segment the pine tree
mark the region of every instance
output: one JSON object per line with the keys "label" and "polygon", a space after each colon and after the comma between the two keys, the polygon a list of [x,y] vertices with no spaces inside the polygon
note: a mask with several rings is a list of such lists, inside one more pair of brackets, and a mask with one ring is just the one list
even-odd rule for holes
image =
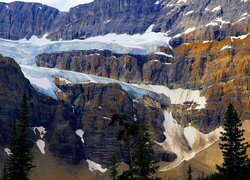
{"label": "pine tree", "polygon": [[222,151],[224,161],[223,166],[217,166],[217,168],[224,178],[225,179],[231,179],[235,180],[242,179],[241,177],[242,171],[247,164],[247,153],[246,155],[247,147],[248,143],[244,142],[244,136],[243,138],[244,130],[240,129],[242,125],[239,118],[237,113],[234,108],[232,104],[229,104],[227,111],[225,115],[224,130],[226,131],[221,133],[222,135],[220,138],[222,142],[221,144],[220,142],[220,148]]}
{"label": "pine tree", "polygon": [[192,169],[190,164],[188,167],[188,171],[187,172],[188,176],[187,180],[192,180]]}
{"label": "pine tree", "polygon": [[117,161],[118,161],[117,158],[115,151],[112,155],[111,160],[112,166],[111,166],[109,175],[112,179],[113,180],[117,180],[118,178],[118,170],[117,169],[119,165]]}
{"label": "pine tree", "polygon": [[20,134],[18,138],[17,137],[18,147],[17,155],[19,166],[18,173],[15,175],[19,177],[19,180],[26,180],[30,179],[28,177],[29,173],[34,166],[32,164],[33,155],[32,150],[33,143],[32,143],[29,132],[30,128],[29,111],[28,105],[27,98],[26,94],[24,94],[22,103],[20,117],[20,121],[18,126],[20,130]]}
{"label": "pine tree", "polygon": [[161,178],[156,178],[154,177],[159,167],[158,163],[154,158],[153,143],[150,138],[150,134],[148,128],[144,126],[139,125],[138,137],[136,143],[135,158],[133,168],[132,170],[133,172],[134,179],[141,180],[148,180],[159,179]]}

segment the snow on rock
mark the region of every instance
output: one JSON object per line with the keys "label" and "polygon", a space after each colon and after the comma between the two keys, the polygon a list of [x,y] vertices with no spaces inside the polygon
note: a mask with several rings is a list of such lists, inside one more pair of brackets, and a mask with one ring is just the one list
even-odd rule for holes
{"label": "snow on rock", "polygon": [[244,13],[240,16],[243,17],[248,15],[247,11],[246,13]]}
{"label": "snow on rock", "polygon": [[172,58],[173,58],[173,55],[169,54],[164,53],[166,52],[161,52],[160,51],[153,53],[155,54],[167,57]]}
{"label": "snow on rock", "polygon": [[206,26],[217,26],[219,24],[216,22],[211,22],[205,25]]}
{"label": "snow on rock", "polygon": [[221,51],[225,50],[226,49],[232,49],[232,47],[227,45],[223,47],[222,47]]}
{"label": "snow on rock", "polygon": [[9,148],[5,148],[4,150],[7,154],[8,156],[12,155],[12,153],[10,149]]}
{"label": "snow on rock", "polygon": [[152,62],[160,63],[160,61],[156,59],[154,60],[149,61]]}
{"label": "snow on rock", "polygon": [[153,25],[150,25],[146,31],[145,32],[145,33],[149,33],[152,32],[155,25],[156,24],[151,24]]}
{"label": "snow on rock", "polygon": [[174,152],[177,156],[176,160],[168,165],[165,165],[167,166],[161,168],[161,171],[165,171],[173,168],[177,166],[182,162],[185,160],[187,161],[193,158],[196,154],[205,149],[211,145],[218,140],[219,140],[220,134],[223,130],[223,128],[221,127],[216,129],[208,134],[204,134],[200,132],[196,129],[190,125],[189,127],[185,127],[185,128],[178,124],[176,120],[173,117],[171,112],[165,111],[164,112],[164,117],[165,119],[163,124],[165,130],[164,134],[166,138],[165,142],[159,144],[166,150]]}
{"label": "snow on rock", "polygon": [[43,140],[39,139],[36,141],[36,143],[39,149],[42,154],[45,154],[45,142]]}
{"label": "snow on rock", "polygon": [[103,173],[107,171],[109,169],[105,168],[101,168],[103,167],[99,164],[95,163],[95,162],[88,159],[85,161],[87,161],[89,169],[89,171],[94,172],[95,171],[99,171]]}
{"label": "snow on rock", "polygon": [[217,17],[216,19],[209,23],[204,26],[219,26],[221,29],[224,24],[228,24],[231,22],[223,20],[222,17]]}
{"label": "snow on rock", "polygon": [[183,34],[187,34],[196,30],[196,28],[194,27],[190,28],[189,28],[185,30],[185,31],[174,36],[173,38],[177,38],[181,36]]}
{"label": "snow on rock", "polygon": [[187,16],[191,14],[193,14],[194,11],[192,10],[193,11],[187,11],[189,12],[185,13],[185,16]]}
{"label": "snow on rock", "polygon": [[206,40],[208,41],[203,41],[203,44],[208,43],[213,41]]}
{"label": "snow on rock", "polygon": [[163,94],[170,98],[171,102],[171,104],[183,104],[186,102],[192,102],[197,104],[196,108],[194,109],[200,109],[205,108],[206,103],[206,99],[205,97],[200,95],[200,91],[198,90],[183,89],[181,88],[175,89],[171,89],[165,86],[157,85],[147,85],[141,84],[139,85],[133,85],[135,86],[144,89],[152,91],[159,94]]}
{"label": "snow on rock", "polygon": [[83,140],[84,131],[80,129],[79,129],[74,132],[80,137],[83,144],[84,144],[84,138]]}
{"label": "snow on rock", "polygon": [[189,33],[195,31],[196,28],[194,27],[190,28],[189,28],[182,33],[187,34]]}
{"label": "snow on rock", "polygon": [[232,42],[234,39],[238,39],[242,40],[246,38],[250,33],[247,33],[249,34],[239,36],[235,37],[237,36],[232,36],[230,37]]}
{"label": "snow on rock", "polygon": [[186,3],[188,1],[186,0],[178,0],[177,3],[177,4],[182,3]]}
{"label": "snow on rock", "polygon": [[157,0],[154,4],[157,5],[161,3]]}
{"label": "snow on rock", "polygon": [[39,126],[41,127],[34,127],[32,128],[34,133],[35,135],[36,133],[36,129],[40,134],[40,138],[43,139],[43,138],[46,133],[47,132],[43,126]]}
{"label": "snow on rock", "polygon": [[221,6],[218,6],[214,8],[210,11],[215,12],[221,10]]}
{"label": "snow on rock", "polygon": [[239,19],[238,22],[245,20],[246,20],[246,17],[243,17]]}

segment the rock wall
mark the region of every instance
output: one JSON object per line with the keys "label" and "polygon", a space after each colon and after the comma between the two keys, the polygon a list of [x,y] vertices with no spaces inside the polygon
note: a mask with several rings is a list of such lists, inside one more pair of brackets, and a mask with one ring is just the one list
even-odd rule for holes
{"label": "rock wall", "polygon": [[[159,100],[159,104],[145,97],[145,100],[135,101],[133,97],[123,90],[120,85],[114,84],[61,84],[60,80],[55,80],[61,90],[58,94],[58,101],[36,92],[22,73],[20,68],[13,59],[0,56],[0,100],[1,104],[0,113],[0,147],[2,150],[8,145],[12,127],[12,122],[15,117],[18,121],[20,107],[23,93],[26,92],[28,96],[32,122],[31,126],[43,126],[46,130],[45,141],[46,147],[45,152],[50,153],[54,157],[69,165],[76,165],[86,159],[90,159],[107,167],[110,163],[110,160],[113,150],[117,150],[121,161],[127,162],[127,152],[124,144],[117,141],[117,136],[118,128],[109,126],[110,119],[114,113],[126,113],[133,122],[136,115],[143,123],[148,124],[152,132],[152,138],[159,143],[165,140],[163,123],[164,117],[160,108],[162,103],[164,106],[168,106],[168,98]],[[165,161],[173,161],[176,157],[175,153],[166,152],[160,147],[156,146],[157,154],[157,159]],[[76,134],[76,130],[84,130],[83,138],[85,143],[83,144],[80,137]],[[37,136],[34,134],[33,141],[37,141]]]}
{"label": "rock wall", "polygon": [[[91,3],[77,6],[70,9],[69,12],[60,12],[53,8],[36,3],[27,3],[15,2],[8,4],[4,3],[0,3],[0,37],[8,39],[16,39],[29,38],[33,35],[43,35],[48,32],[48,38],[54,40],[65,39],[63,40],[80,39],[84,39],[88,37],[113,33],[121,34],[126,33],[130,34],[143,33],[147,30],[150,25],[154,24],[153,30],[157,32],[165,32],[169,31],[168,35],[173,36],[188,31],[193,28],[197,30],[202,28],[206,35],[196,35],[196,41],[198,37],[202,39],[219,39],[233,35],[241,35],[249,33],[249,28],[244,28],[244,24],[249,24],[249,16],[248,16],[250,1],[237,1],[219,0],[200,0],[198,4],[197,1],[161,0],[156,1],[152,0],[96,0]],[[178,43],[186,38],[177,40],[174,44]],[[193,42],[193,39],[188,40]]]}

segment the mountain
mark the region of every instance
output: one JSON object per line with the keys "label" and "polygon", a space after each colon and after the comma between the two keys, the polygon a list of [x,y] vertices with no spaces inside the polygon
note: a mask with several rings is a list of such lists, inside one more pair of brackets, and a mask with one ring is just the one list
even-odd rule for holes
{"label": "mountain", "polygon": [[[153,24],[153,31],[158,32],[164,32],[168,31],[171,36],[177,35],[181,33],[185,34],[195,31],[199,31],[193,35],[197,38],[209,40],[222,39],[225,37],[243,35],[248,33],[249,25],[249,1],[245,1],[207,0],[202,0],[197,3],[196,1],[184,0],[127,0],[96,0],[91,3],[77,6],[70,9],[69,12],[62,12],[50,7],[36,3],[29,3],[15,2],[8,4],[0,2],[0,12],[1,32],[0,37],[8,39],[16,39],[29,38],[33,35],[41,36],[47,33],[49,39],[57,40],[62,39],[68,40],[73,39],[84,39],[91,36],[104,35],[110,33],[114,33],[121,34],[126,33],[130,34],[143,33]],[[183,41],[188,41],[185,37]]]}
{"label": "mountain", "polygon": [[186,0],[95,0],[94,2],[74,7],[67,12],[61,12],[56,9],[37,3],[25,3],[21,2],[5,3],[0,2],[0,63],[0,166],[0,170],[7,155],[12,120],[19,117],[19,109],[23,92],[27,92],[31,114],[36,167],[32,172],[31,179],[108,179],[108,170],[113,149],[117,151],[119,161],[123,162],[120,168],[125,169],[128,158],[125,144],[116,140],[118,128],[108,126],[112,115],[116,113],[124,113],[128,115],[131,122],[138,120],[149,126],[152,138],[155,142],[155,158],[161,161],[159,176],[172,179],[174,173],[180,173],[179,178],[185,179],[185,169],[189,163],[194,165],[196,177],[203,171],[206,175],[214,171],[214,165],[207,153],[214,149],[218,150],[218,141],[222,127],[227,104],[233,103],[242,120],[250,120],[250,81],[250,45],[249,24],[250,2],[246,0],[233,1],[223,0],[202,0],[198,1]]}

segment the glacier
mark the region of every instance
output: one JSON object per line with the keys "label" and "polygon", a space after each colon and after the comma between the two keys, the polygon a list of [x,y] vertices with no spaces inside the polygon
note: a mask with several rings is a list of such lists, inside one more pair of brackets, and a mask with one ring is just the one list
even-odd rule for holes
{"label": "glacier", "polygon": [[109,34],[102,36],[91,37],[84,40],[58,41],[52,41],[45,38],[49,35],[47,34],[40,38],[33,36],[29,39],[13,40],[0,39],[0,54],[10,57],[14,58],[18,64],[25,65],[30,65],[35,66],[36,64],[35,59],[37,55],[44,53],[51,53],[67,51],[78,50],[92,50],[96,49],[103,50],[109,50],[115,53],[120,54],[124,54],[145,55],[150,54],[155,52],[162,46],[169,46],[169,42],[171,38],[165,33],[146,32],[143,34],[137,34],[133,35],[123,34]]}

